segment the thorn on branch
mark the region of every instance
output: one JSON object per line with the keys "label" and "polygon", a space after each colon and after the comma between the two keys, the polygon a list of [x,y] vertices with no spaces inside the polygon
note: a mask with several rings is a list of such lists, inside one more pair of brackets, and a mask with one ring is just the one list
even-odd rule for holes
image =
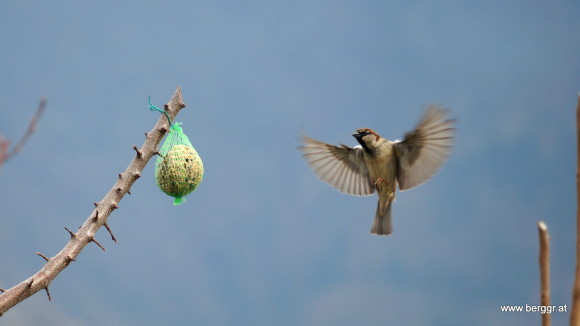
{"label": "thorn on branch", "polygon": [[146,132],[144,133],[146,138],[148,137],[148,133]]}
{"label": "thorn on branch", "polygon": [[51,302],[51,297],[48,287],[46,287],[45,290],[47,294],[49,302],[50,300]]}
{"label": "thorn on branch", "polygon": [[122,179],[122,175],[120,172],[118,175],[119,180],[120,179]]}
{"label": "thorn on branch", "polygon": [[113,234],[110,228],[107,223],[104,223],[104,225],[107,230],[110,234],[112,239],[116,244],[117,240]]}
{"label": "thorn on branch", "polygon": [[71,239],[76,237],[76,234],[71,231],[66,227],[63,228],[70,234]]}
{"label": "thorn on branch", "polygon": [[95,218],[93,218],[95,222],[97,222],[99,218],[99,213],[97,209],[94,217]]}
{"label": "thorn on branch", "polygon": [[128,195],[131,195],[131,193],[129,189],[127,192]]}
{"label": "thorn on branch", "polygon": [[164,104],[164,110],[169,112],[169,108],[168,104]]}
{"label": "thorn on branch", "polygon": [[36,252],[37,255],[41,257],[46,261],[48,262],[49,260],[50,259],[46,257],[46,256],[39,252]]}
{"label": "thorn on branch", "polygon": [[137,157],[141,158],[142,156],[142,152],[138,149],[136,145],[133,145],[133,149],[136,151],[137,155]]}
{"label": "thorn on branch", "polygon": [[135,172],[133,175],[133,176],[135,180],[141,177],[141,176],[140,172]]}
{"label": "thorn on branch", "polygon": [[6,291],[2,288],[0,288],[0,292],[2,292],[2,293]]}
{"label": "thorn on branch", "polygon": [[118,209],[120,207],[116,204],[118,203],[113,202],[111,205],[111,209],[114,210],[114,209]]}
{"label": "thorn on branch", "polygon": [[163,134],[167,133],[168,131],[168,129],[164,127],[162,127],[158,129],[159,132]]}
{"label": "thorn on branch", "polygon": [[69,256],[66,256],[67,264],[67,265],[71,263],[69,262],[76,261],[75,259]]}
{"label": "thorn on branch", "polygon": [[92,238],[91,236],[90,241],[95,243],[96,244],[104,251],[105,251],[105,249],[93,236]]}
{"label": "thorn on branch", "polygon": [[95,207],[98,207],[99,203],[97,202],[95,202],[93,203]]}
{"label": "thorn on branch", "polygon": [[33,286],[32,285],[34,281],[34,279],[31,279],[27,284],[27,285],[29,288]]}

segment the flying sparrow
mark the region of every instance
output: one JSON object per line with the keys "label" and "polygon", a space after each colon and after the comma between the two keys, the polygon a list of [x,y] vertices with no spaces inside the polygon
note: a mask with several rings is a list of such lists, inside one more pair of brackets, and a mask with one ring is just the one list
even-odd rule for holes
{"label": "flying sparrow", "polygon": [[303,156],[314,171],[323,180],[344,193],[359,196],[370,196],[377,190],[379,198],[375,217],[371,230],[371,234],[382,235],[388,235],[392,233],[391,213],[391,206],[395,198],[396,184],[400,190],[407,190],[422,184],[435,174],[449,155],[454,137],[454,126],[455,120],[447,119],[447,110],[431,106],[426,112],[414,130],[406,133],[403,140],[389,141],[371,129],[367,128],[358,129],[353,135],[359,144],[352,148],[345,145],[335,146],[321,142],[306,136],[302,138],[303,146],[299,147],[303,152]]}

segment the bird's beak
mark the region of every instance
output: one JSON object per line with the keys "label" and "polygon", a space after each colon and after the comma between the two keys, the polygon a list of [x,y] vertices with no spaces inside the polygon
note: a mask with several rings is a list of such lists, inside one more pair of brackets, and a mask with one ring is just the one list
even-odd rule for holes
{"label": "bird's beak", "polygon": [[359,139],[361,136],[361,134],[357,132],[355,133],[353,133],[352,136],[357,139]]}

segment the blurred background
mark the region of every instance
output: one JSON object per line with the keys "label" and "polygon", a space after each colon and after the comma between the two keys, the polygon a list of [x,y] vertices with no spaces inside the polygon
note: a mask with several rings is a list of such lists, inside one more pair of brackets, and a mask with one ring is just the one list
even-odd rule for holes
{"label": "blurred background", "polygon": [[[24,132],[42,96],[49,102],[38,128],[23,151],[0,169],[0,287],[8,289],[35,273],[45,263],[35,252],[51,257],[70,239],[63,227],[74,229],[81,225],[135,155],[131,145],[140,145],[160,115],[147,109],[147,95],[157,107],[167,102],[179,84],[187,107],[177,117],[205,164],[205,179],[180,207],[156,187],[153,160],[108,221],[119,242],[115,245],[104,228],[96,235],[107,251],[92,244],[51,285],[52,302],[42,291],[8,311],[0,320],[1,325],[477,325],[540,324],[540,313],[500,312],[500,305],[539,305],[538,220],[546,221],[551,237],[552,305],[570,305],[574,270],[576,142],[575,111],[580,83],[580,3],[576,1],[336,1],[142,1],[137,3],[57,1],[3,1],[0,7],[0,132],[15,143]],[[458,121],[455,148],[441,171],[425,185],[399,194],[393,209],[394,234],[386,238],[369,235],[377,198],[343,195],[314,176],[297,149],[301,133],[329,143],[356,145],[351,135],[356,128],[371,127],[388,139],[399,139],[414,126],[429,103],[447,107]],[[554,324],[568,323],[568,313],[553,313]]]}

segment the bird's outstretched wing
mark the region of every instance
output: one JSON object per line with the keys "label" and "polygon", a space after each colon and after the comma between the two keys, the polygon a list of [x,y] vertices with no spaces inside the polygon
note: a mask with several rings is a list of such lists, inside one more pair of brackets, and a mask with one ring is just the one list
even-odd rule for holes
{"label": "bird's outstretched wing", "polygon": [[344,193],[359,196],[367,196],[373,194],[376,189],[370,179],[368,170],[365,162],[363,150],[360,146],[352,148],[345,145],[337,146],[332,145],[321,142],[306,136],[302,136],[303,146],[298,148],[304,153],[303,156],[314,171],[321,179]]}
{"label": "bird's outstretched wing", "polygon": [[415,129],[405,134],[403,141],[395,143],[395,149],[398,159],[398,168],[397,179],[400,190],[406,190],[417,186],[428,180],[441,166],[447,158],[451,150],[454,137],[454,126],[455,120],[447,119],[447,110],[435,107],[430,107],[426,112],[421,120]]}

